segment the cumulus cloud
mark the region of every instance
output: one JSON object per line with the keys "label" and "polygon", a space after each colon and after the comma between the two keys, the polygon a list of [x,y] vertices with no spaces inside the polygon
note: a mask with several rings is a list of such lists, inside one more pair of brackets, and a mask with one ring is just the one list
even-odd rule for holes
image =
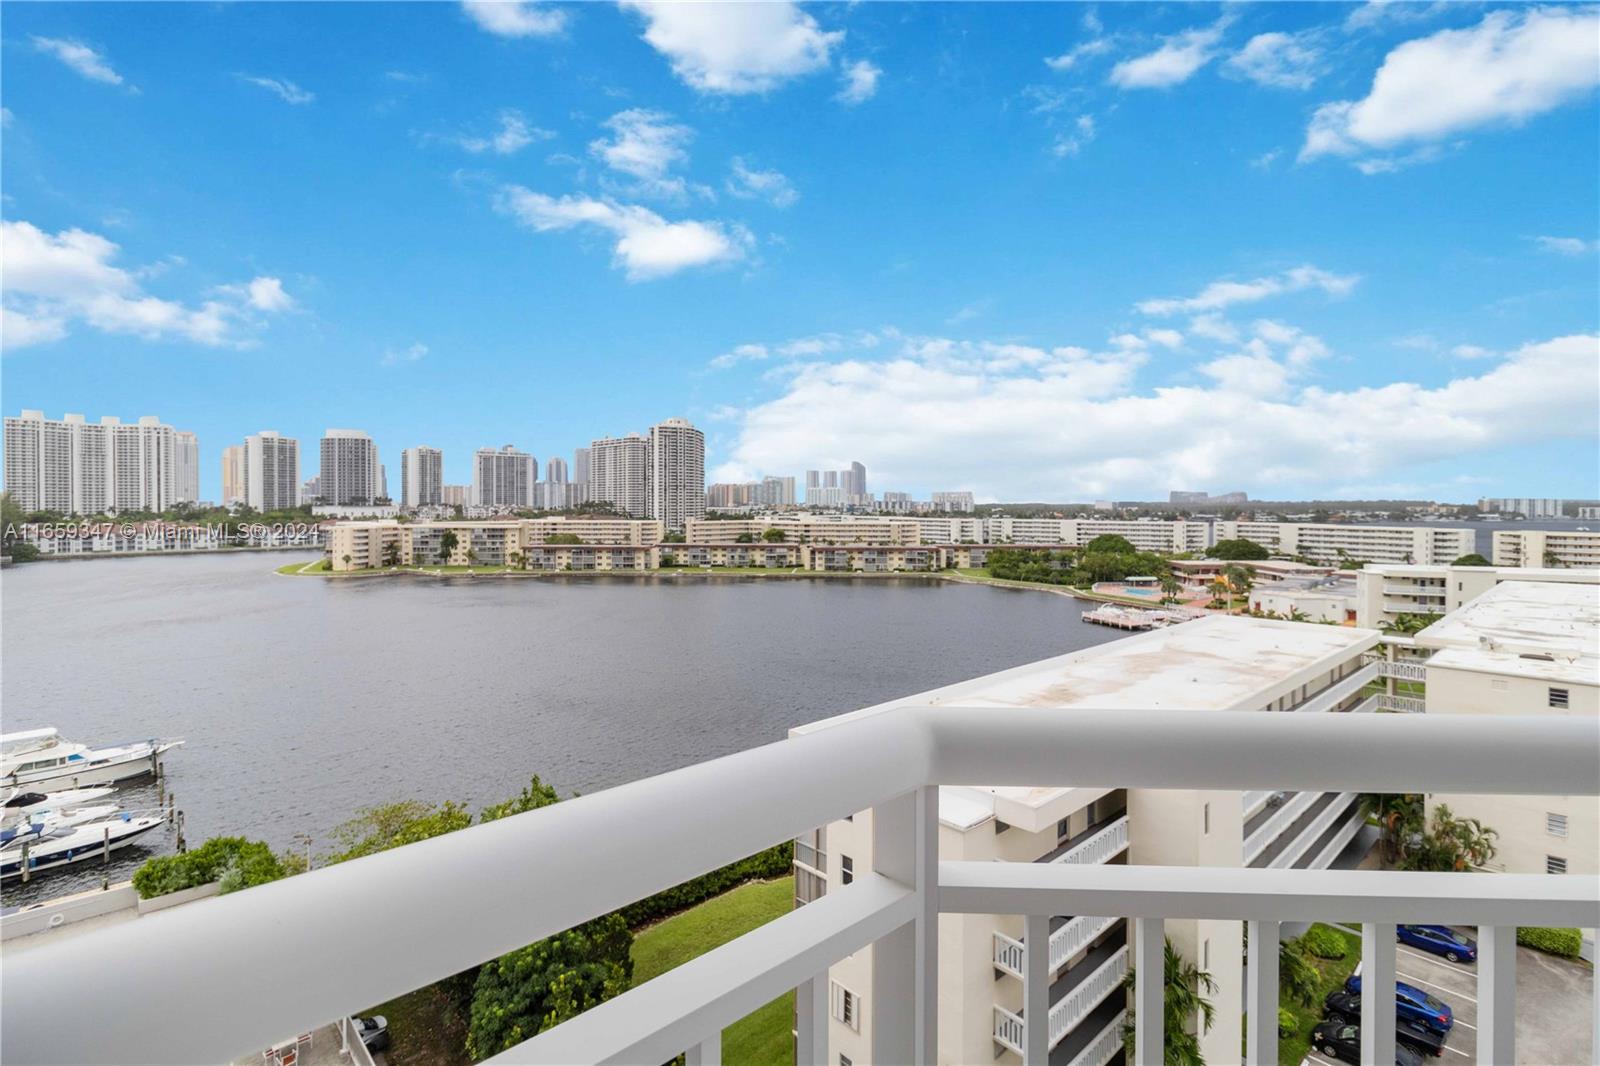
{"label": "cumulus cloud", "polygon": [[1255,302],[1277,295],[1313,289],[1317,289],[1335,297],[1347,295],[1359,281],[1359,275],[1340,275],[1309,265],[1303,265],[1278,274],[1243,281],[1221,280],[1210,283],[1193,297],[1151,299],[1140,302],[1136,308],[1143,313],[1153,315],[1167,315],[1182,312],[1214,312],[1236,304]]}
{"label": "cumulus cloud", "polygon": [[[905,484],[983,483],[1000,499],[1073,499],[1140,494],[1155,486],[1225,480],[1249,470],[1252,490],[1288,489],[1303,492],[1374,482],[1440,459],[1560,438],[1592,441],[1600,429],[1600,337],[1586,334],[1527,344],[1483,372],[1431,387],[1409,382],[1331,390],[1303,385],[1287,362],[1251,350],[1223,354],[1200,367],[1201,382],[1138,386],[1139,360],[1072,348],[898,337],[890,351],[797,363],[781,380],[779,395],[743,411],[726,468],[768,470],[793,467],[798,455],[868,454],[882,481]],[[1406,447],[1394,448],[1395,426],[1405,426]]]}
{"label": "cumulus cloud", "polygon": [[315,94],[302,88],[295,83],[286,79],[241,74],[238,77],[245,82],[267,90],[291,105],[303,105],[311,103],[316,99]]}
{"label": "cumulus cloud", "polygon": [[1211,26],[1193,29],[1164,38],[1160,47],[1148,53],[1119,62],[1112,69],[1109,80],[1120,88],[1166,88],[1185,82],[1214,57],[1230,18],[1226,16]]}
{"label": "cumulus cloud", "polygon": [[1091,114],[1078,115],[1068,129],[1058,132],[1051,146],[1051,153],[1058,158],[1077,156],[1094,138],[1097,132],[1095,120]]}
{"label": "cumulus cloud", "polygon": [[1480,359],[1491,358],[1498,353],[1482,346],[1467,344],[1461,344],[1451,348],[1451,354],[1461,359]]}
{"label": "cumulus cloud", "polygon": [[695,136],[689,127],[672,122],[670,116],[662,112],[645,109],[630,109],[615,114],[603,124],[611,131],[611,137],[595,139],[589,146],[591,154],[613,170],[637,180],[629,190],[634,195],[682,198],[688,186],[682,177],[669,176],[670,170],[688,161],[686,146]]}
{"label": "cumulus cloud", "polygon": [[553,197],[516,185],[504,185],[495,196],[495,207],[538,233],[583,228],[601,230],[614,238],[614,264],[623,269],[629,280],[638,281],[662,278],[688,268],[728,263],[745,258],[754,240],[744,227],[712,221],[670,221],[644,207],[575,195]]}
{"label": "cumulus cloud", "polygon": [[[741,344],[713,358],[709,364],[712,368],[725,369],[743,362],[762,361],[772,359],[789,360],[814,357],[843,351],[876,349],[885,337],[874,331],[859,331],[849,334],[832,332],[797,338],[777,344],[753,343]],[[894,337],[900,335],[894,331],[888,331],[888,336]]]}
{"label": "cumulus cloud", "polygon": [[743,199],[759,199],[781,208],[792,206],[799,198],[799,194],[785,175],[774,169],[759,169],[748,164],[744,158],[735,156],[731,162],[731,170],[724,187],[730,194]]}
{"label": "cumulus cloud", "polygon": [[1105,53],[1111,49],[1112,43],[1108,38],[1098,37],[1081,42],[1068,50],[1055,56],[1045,58],[1044,62],[1054,71],[1065,72],[1074,68],[1080,60]]}
{"label": "cumulus cloud", "polygon": [[843,31],[823,31],[813,17],[788,0],[763,0],[718,4],[675,3],[670,0],[623,0],[623,7],[641,15],[645,21],[644,40],[669,61],[675,74],[696,90],[707,93],[738,94],[766,92],[791,79],[827,68],[832,50],[844,39]]}
{"label": "cumulus cloud", "polygon": [[1493,11],[1474,27],[1446,30],[1399,45],[1386,56],[1365,99],[1329,102],[1315,110],[1299,157],[1303,161],[1326,155],[1353,156],[1436,142],[1481,126],[1517,124],[1588,94],[1600,81],[1600,8],[1549,8]]}
{"label": "cumulus cloud", "polygon": [[862,103],[875,95],[882,70],[868,60],[860,60],[848,64],[843,68],[841,76],[842,86],[834,98],[842,103],[852,106]]}
{"label": "cumulus cloud", "polygon": [[52,235],[25,221],[0,221],[0,271],[5,279],[4,345],[9,349],[61,339],[67,335],[69,324],[77,320],[101,332],[136,335],[148,339],[180,338],[211,346],[244,343],[241,329],[255,311],[278,312],[294,306],[278,278],[262,276],[240,285],[223,286],[196,307],[147,294],[140,283],[141,273],[114,265],[120,247],[102,236],[75,228]]}
{"label": "cumulus cloud", "polygon": [[426,357],[429,352],[428,346],[419,342],[400,349],[387,349],[381,360],[382,364],[388,366],[404,365],[417,362]]}
{"label": "cumulus cloud", "polygon": [[488,152],[500,155],[511,155],[536,141],[551,139],[556,135],[552,131],[532,126],[520,111],[508,108],[501,111],[498,116],[498,128],[490,134],[467,134],[454,139],[459,146],[470,152],[477,154]]}
{"label": "cumulus cloud", "polygon": [[124,78],[110,66],[103,55],[84,43],[71,39],[45,37],[34,35],[31,39],[36,51],[52,56],[86,79],[119,86],[124,84]]}
{"label": "cumulus cloud", "polygon": [[1600,249],[1600,240],[1552,236],[1539,236],[1534,239],[1541,250],[1567,256],[1579,256]]}
{"label": "cumulus cloud", "polygon": [[547,6],[532,0],[463,0],[463,9],[479,27],[495,35],[513,38],[544,37],[559,34],[566,25],[567,15],[564,10]]}
{"label": "cumulus cloud", "polygon": [[1296,34],[1269,32],[1253,36],[1240,51],[1230,56],[1224,66],[1224,71],[1266,86],[1293,89],[1309,89],[1316,79],[1321,65],[1321,51],[1313,44],[1314,34],[1308,31]]}

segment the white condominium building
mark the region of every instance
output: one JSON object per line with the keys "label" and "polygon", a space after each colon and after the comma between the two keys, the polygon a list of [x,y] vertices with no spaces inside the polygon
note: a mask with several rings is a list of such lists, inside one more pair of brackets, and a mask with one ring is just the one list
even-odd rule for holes
{"label": "white condominium building", "polygon": [[224,448],[222,452],[222,504],[229,507],[244,501],[245,469],[245,445],[232,445]]}
{"label": "white condominium building", "polygon": [[703,516],[706,509],[704,434],[683,418],[670,418],[650,428],[649,432],[646,482],[647,498],[646,517],[661,520],[669,531],[683,531],[688,519]]}
{"label": "white condominium building", "polygon": [[1472,529],[1442,528],[1432,525],[1398,526],[1372,526],[1348,524],[1305,524],[1240,520],[1216,522],[1216,540],[1247,539],[1279,554],[1304,557],[1319,562],[1333,562],[1346,559],[1385,563],[1448,563],[1475,551],[1475,533]]}
{"label": "white condominium building", "polygon": [[931,502],[934,509],[938,511],[961,513],[972,513],[975,509],[974,493],[967,491],[937,491],[932,493]]}
{"label": "white condominium building", "polygon": [[[939,788],[939,860],[1318,869],[1348,864],[1365,851],[1364,822],[1355,793],[973,786]],[[1079,709],[1150,708],[1305,714],[1369,710],[1377,698],[1361,696],[1377,667],[1363,664],[1363,653],[1380,639],[1376,631],[1235,617],[1214,617],[1124,639],[800,727],[791,736],[806,735],[905,706],[1024,707],[1070,717]],[[1120,1055],[1128,1004],[1124,984],[1133,948],[1131,924],[1123,919],[1067,914],[1048,922],[1048,1016],[1037,1020],[1026,1013],[1025,923],[1016,916],[943,913],[938,922],[939,1063],[1021,1063],[1027,1025],[1047,1024],[1051,1062],[1106,1064]],[[1215,1025],[1199,1039],[1207,1062],[1238,1062],[1243,1004],[1242,930],[1239,921],[1167,920],[1164,929],[1182,955],[1214,976]],[[874,870],[872,811],[863,811],[799,838],[795,851],[797,905],[803,905]],[[830,967],[829,1062],[872,1063],[873,953],[868,949]]]}
{"label": "white condominium building", "polygon": [[[534,519],[504,519],[484,521],[429,521],[404,523],[390,519],[343,521],[329,527],[329,555],[335,571],[370,569],[392,565],[456,565],[515,566],[530,562],[534,548],[574,547],[591,549],[589,562],[600,549],[622,569],[654,568],[659,561],[654,551],[665,533],[660,521],[608,517],[554,516]],[[454,547],[447,552],[443,544],[446,531],[455,533]],[[619,558],[608,551],[612,548],[638,550]],[[557,537],[568,544],[549,544]],[[623,558],[629,560],[626,567],[619,566]]]}
{"label": "white condominium building", "polygon": [[418,446],[402,451],[402,505],[409,508],[443,504],[442,451],[428,446]]}
{"label": "white condominium building", "polygon": [[913,518],[784,512],[731,520],[689,519],[685,528],[688,543],[713,544],[733,543],[742,535],[760,537],[766,530],[775,528],[783,532],[787,541],[797,543],[855,545],[915,545],[923,543],[917,520]]}
{"label": "white condominium building", "polygon": [[518,450],[508,444],[497,450],[490,448],[480,449],[474,454],[473,492],[472,503],[477,506],[516,509],[533,508],[538,466],[536,458],[532,455]]}
{"label": "white condominium building", "polygon": [[649,443],[644,436],[635,433],[619,438],[603,438],[592,442],[588,452],[589,501],[609,503],[621,514],[641,518],[647,516],[649,506],[648,491]]}
{"label": "white condominium building", "polygon": [[1593,586],[1600,585],[1600,569],[1576,570],[1543,567],[1418,565],[1412,564],[1370,564],[1356,573],[1356,599],[1357,625],[1374,629],[1384,622],[1394,622],[1402,614],[1420,615],[1452,613],[1504,581],[1581,583]]}
{"label": "white condominium building", "polygon": [[1501,513],[1520,514],[1527,518],[1562,518],[1565,500],[1557,498],[1483,498],[1478,501],[1478,511],[1489,513]]}
{"label": "white condominium building", "polygon": [[[1506,580],[1415,636],[1416,646],[1434,651],[1425,664],[1427,714],[1500,715],[1504,714],[1600,716],[1600,598],[1593,583]],[[1436,794],[1428,797],[1429,810],[1445,804],[1455,816],[1476,818],[1497,832],[1496,853],[1486,869],[1515,873],[1600,875],[1600,802],[1592,797]],[[1593,958],[1594,929],[1587,929],[1588,957]]]}
{"label": "white condominium building", "polygon": [[[197,483],[193,496],[186,496],[189,484],[179,484],[179,433],[153,416],[141,417],[136,423],[124,424],[116,417],[103,417],[98,424],[88,423],[82,415],[68,414],[62,420],[46,419],[40,410],[24,410],[20,416],[4,419],[5,487],[25,510],[50,510],[73,514],[164,510],[183,499],[198,499]],[[193,450],[188,455],[197,462],[198,445],[189,434]]]}
{"label": "white condominium building", "polygon": [[320,453],[319,494],[323,503],[336,506],[351,505],[371,505],[384,495],[383,475],[376,445],[366,432],[347,429],[328,429],[321,440]]}
{"label": "white condominium building", "polygon": [[1492,561],[1498,566],[1600,568],[1600,532],[1573,530],[1494,530],[1493,535]]}
{"label": "white condominium building", "polygon": [[246,438],[243,447],[244,482],[243,487],[244,502],[257,511],[268,512],[296,507],[301,503],[298,455],[298,441],[271,430],[265,430]]}

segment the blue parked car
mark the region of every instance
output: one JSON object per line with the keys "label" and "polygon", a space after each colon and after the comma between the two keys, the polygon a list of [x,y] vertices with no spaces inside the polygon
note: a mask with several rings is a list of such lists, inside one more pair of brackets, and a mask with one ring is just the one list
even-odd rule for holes
{"label": "blue parked car", "polygon": [[1446,926],[1436,925],[1399,925],[1397,929],[1397,941],[1444,957],[1451,962],[1474,962],[1477,957],[1477,945],[1473,939]]}
{"label": "blue parked car", "polygon": [[[1396,1015],[1399,1020],[1419,1024],[1442,1034],[1448,1033],[1453,1025],[1453,1010],[1449,1005],[1412,985],[1397,981],[1395,985],[1396,995]],[[1361,975],[1352,975],[1346,982],[1345,990],[1358,998],[1361,990]],[[1359,1021],[1359,1012],[1350,1020]]]}

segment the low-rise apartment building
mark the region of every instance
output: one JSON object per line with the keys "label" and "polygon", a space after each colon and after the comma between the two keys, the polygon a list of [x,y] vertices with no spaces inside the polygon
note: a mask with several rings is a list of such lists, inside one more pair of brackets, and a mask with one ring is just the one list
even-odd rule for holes
{"label": "low-rise apartment building", "polygon": [[1458,609],[1504,581],[1576,583],[1600,586],[1600,570],[1571,570],[1555,568],[1490,567],[1435,565],[1384,564],[1367,566],[1356,573],[1356,623],[1374,629],[1386,622],[1393,623],[1403,614],[1417,615],[1436,614],[1443,615]]}
{"label": "low-rise apartment building", "polygon": [[1316,562],[1338,562],[1342,560],[1423,564],[1448,563],[1475,551],[1475,533],[1472,529],[1442,528],[1435,525],[1388,526],[1344,524],[1312,524],[1257,521],[1229,520],[1216,523],[1216,539],[1247,539],[1277,554],[1303,557]]}
{"label": "low-rise apartment building", "polygon": [[[1414,637],[1418,647],[1433,650],[1426,663],[1426,711],[1430,714],[1500,715],[1504,714],[1600,716],[1600,596],[1593,584],[1507,581],[1498,584]],[[1503,872],[1600,875],[1600,801],[1590,797],[1436,794],[1428,796],[1429,817],[1437,806],[1446,805],[1455,816],[1476,818],[1497,832],[1495,855],[1485,868]],[[1593,960],[1595,930],[1585,930],[1586,956]]]}
{"label": "low-rise apartment building", "polygon": [[[391,565],[511,566],[532,565],[532,550],[556,539],[578,541],[559,547],[629,548],[627,566],[590,566],[591,556],[579,553],[572,558],[583,565],[574,569],[617,568],[636,569],[636,560],[649,560],[647,567],[656,566],[654,548],[665,535],[660,520],[555,516],[546,518],[479,521],[430,521],[406,523],[391,520],[340,522],[330,528],[329,555],[334,571],[370,569]],[[454,544],[447,553],[446,533],[454,533]]]}
{"label": "low-rise apartment building", "polygon": [[1576,530],[1547,530],[1516,529],[1512,530],[1495,530],[1492,535],[1492,560],[1496,566],[1525,567],[1600,568],[1600,532]]}
{"label": "low-rise apartment building", "polygon": [[800,544],[756,542],[746,543],[706,544],[669,544],[660,546],[660,554],[663,565],[670,565],[714,567],[790,568],[801,566],[803,548]]}
{"label": "low-rise apartment building", "polygon": [[[1364,852],[1364,822],[1356,794],[1206,791],[1149,789],[987,787],[977,785],[939,789],[939,858],[945,860],[1323,869]],[[1377,671],[1362,655],[1380,639],[1375,631],[1238,617],[1214,617],[1128,638],[796,728],[795,737],[903,706],[1030,707],[1070,716],[1079,708],[1175,708],[1304,713],[1369,711],[1376,699],[1361,692]],[[1025,1016],[1024,922],[1013,916],[943,914],[939,922],[939,1062],[944,1063],[1020,1063],[1029,1017]],[[1131,930],[1123,919],[1063,914],[1048,923],[1050,1062],[1105,1066],[1121,1054]],[[1215,978],[1216,1023],[1200,1040],[1207,1062],[1238,1062],[1241,1043],[1242,931],[1238,921],[1167,921],[1165,929],[1179,951]],[[797,906],[873,869],[871,811],[818,828],[795,843]],[[872,1063],[871,1013],[863,999],[873,994],[872,952],[863,950],[830,968],[829,1062]]]}
{"label": "low-rise apartment building", "polygon": [[808,544],[802,546],[801,566],[809,570],[825,572],[930,572],[945,568],[947,549],[937,546],[905,546],[861,544],[822,545]]}
{"label": "low-rise apartment building", "polygon": [[922,543],[918,519],[898,517],[785,512],[740,519],[713,520],[692,517],[686,521],[685,538],[689,544],[712,544],[732,542],[742,536],[758,538],[769,529],[778,529],[784,533],[786,541],[797,543],[826,544],[916,545]]}

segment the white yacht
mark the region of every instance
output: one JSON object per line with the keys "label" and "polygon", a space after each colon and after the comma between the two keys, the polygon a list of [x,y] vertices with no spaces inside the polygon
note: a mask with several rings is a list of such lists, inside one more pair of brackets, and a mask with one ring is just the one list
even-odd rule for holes
{"label": "white yacht", "polygon": [[52,830],[112,819],[123,813],[116,803],[62,808],[43,808],[32,810],[24,817],[6,823],[0,830],[0,847],[29,834],[37,836]]}
{"label": "white yacht", "polygon": [[22,834],[0,845],[0,881],[12,881],[20,878],[25,854],[30,876],[76,863],[102,858],[109,851],[115,851],[135,843],[138,838],[162,825],[166,819],[160,814],[138,816],[124,812],[109,820],[55,828],[38,827],[39,831]]}
{"label": "white yacht", "polygon": [[182,742],[151,739],[96,749],[87,745],[64,740],[53,727],[0,735],[0,787],[44,791],[50,788],[71,788],[114,783],[156,772],[161,755]]}
{"label": "white yacht", "polygon": [[38,790],[22,789],[11,789],[3,792],[3,803],[0,807],[0,826],[30,820],[29,815],[36,811],[69,809],[80,807],[113,794],[117,791],[112,785],[46,793]]}

